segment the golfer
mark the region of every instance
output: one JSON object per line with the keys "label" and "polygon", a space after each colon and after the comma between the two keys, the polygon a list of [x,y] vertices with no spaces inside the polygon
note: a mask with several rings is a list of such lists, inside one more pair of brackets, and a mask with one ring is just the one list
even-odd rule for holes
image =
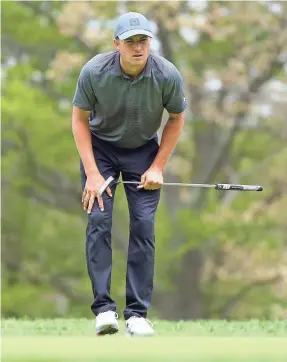
{"label": "golfer", "polygon": [[[81,70],[78,80],[73,101],[72,130],[81,161],[80,166],[83,192],[82,197],[83,208],[87,211],[88,217],[86,233],[86,253],[88,273],[91,280],[94,299],[91,308],[96,317],[96,334],[115,334],[119,329],[116,305],[110,294],[112,263],[111,232],[112,222],[112,211],[116,185],[111,185],[101,197],[98,191],[109,176],[117,179],[121,176],[124,181],[138,181],[140,185],[124,184],[130,215],[130,227],[126,281],[126,306],[123,312],[127,334],[141,336],[154,334],[153,326],[146,318],[151,302],[153,288],[155,243],[154,226],[155,216],[160,197],[160,188],[163,182],[163,172],[170,156],[175,148],[184,125],[184,112],[187,106],[184,94],[184,86],[182,77],[176,67],[161,56],[150,54],[150,47],[153,36],[150,23],[142,14],[131,12],[118,17],[114,30],[114,39],[115,51],[96,55],[85,64]],[[157,137],[157,132],[160,127],[164,108],[169,114],[169,118],[165,126],[160,144]]]}

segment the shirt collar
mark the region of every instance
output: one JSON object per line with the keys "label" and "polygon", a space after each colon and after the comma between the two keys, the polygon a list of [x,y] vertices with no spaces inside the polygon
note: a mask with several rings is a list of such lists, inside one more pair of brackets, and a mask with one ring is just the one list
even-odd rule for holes
{"label": "shirt collar", "polygon": [[[130,77],[124,74],[120,65],[120,55],[118,51],[116,51],[114,69],[114,75],[118,76],[122,76],[126,78],[130,78]],[[151,63],[150,54],[147,59],[147,62],[143,72],[138,76],[137,80],[139,80],[143,77],[151,77]]]}

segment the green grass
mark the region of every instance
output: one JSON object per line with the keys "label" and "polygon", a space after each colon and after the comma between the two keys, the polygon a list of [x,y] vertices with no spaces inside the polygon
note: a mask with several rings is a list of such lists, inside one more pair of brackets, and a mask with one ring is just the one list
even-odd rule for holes
{"label": "green grass", "polygon": [[113,336],[95,337],[94,321],[85,319],[28,320],[10,320],[2,320],[2,345],[3,349],[2,362],[9,362],[124,362],[228,362],[287,362],[287,321],[255,321],[237,322],[215,321],[180,322],[155,321],[154,326],[157,333],[155,337],[143,338],[127,338],[124,334],[124,325],[121,321],[121,330],[119,334]]}

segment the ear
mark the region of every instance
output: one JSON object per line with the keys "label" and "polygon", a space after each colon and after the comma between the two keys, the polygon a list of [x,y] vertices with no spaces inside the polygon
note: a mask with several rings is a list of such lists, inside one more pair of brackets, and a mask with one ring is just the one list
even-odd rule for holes
{"label": "ear", "polygon": [[114,38],[114,43],[116,50],[120,51],[118,50],[120,50],[119,43],[120,45],[120,41],[115,39]]}

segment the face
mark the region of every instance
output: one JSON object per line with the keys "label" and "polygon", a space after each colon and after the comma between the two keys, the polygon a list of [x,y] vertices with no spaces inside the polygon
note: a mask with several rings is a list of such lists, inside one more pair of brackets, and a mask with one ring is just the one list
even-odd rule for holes
{"label": "face", "polygon": [[136,35],[131,37],[124,40],[115,40],[114,42],[117,50],[120,52],[121,58],[125,63],[131,66],[136,66],[136,65],[140,66],[145,64],[150,52],[150,48],[151,38],[145,35]]}

